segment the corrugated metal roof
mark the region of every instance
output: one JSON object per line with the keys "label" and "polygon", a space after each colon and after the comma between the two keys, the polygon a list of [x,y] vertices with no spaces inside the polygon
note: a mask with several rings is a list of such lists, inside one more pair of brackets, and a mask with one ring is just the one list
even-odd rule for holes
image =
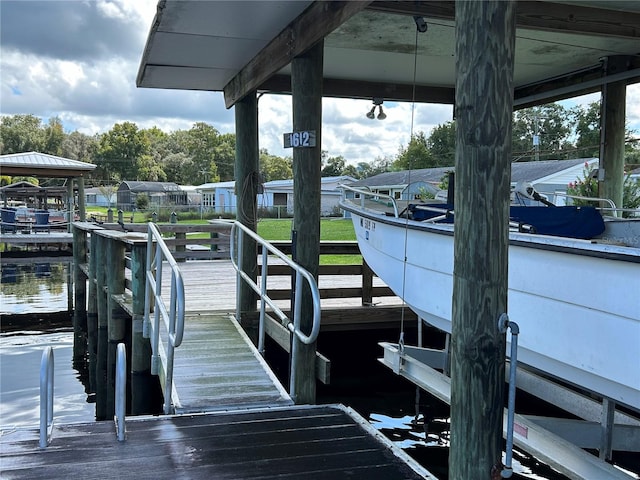
{"label": "corrugated metal roof", "polygon": [[[440,182],[446,173],[456,169],[453,167],[441,167],[435,168],[399,171],[400,172],[387,172],[355,182],[350,186],[357,187],[389,187],[393,186],[400,187],[406,186],[410,183],[421,182],[435,183]],[[596,160],[591,158],[581,159],[539,161],[535,162],[512,163],[511,168],[511,182],[516,183],[520,181],[535,182],[568,169]]]}
{"label": "corrugated metal roof", "polygon": [[[10,174],[5,172],[13,172],[17,169],[25,170],[20,174],[27,174],[32,173],[36,175],[42,171],[52,172],[57,171],[61,174],[68,172],[92,172],[96,167],[96,165],[80,161],[37,152],[26,152],[19,153],[0,155],[0,170],[5,174]],[[14,175],[16,173],[9,173]]]}

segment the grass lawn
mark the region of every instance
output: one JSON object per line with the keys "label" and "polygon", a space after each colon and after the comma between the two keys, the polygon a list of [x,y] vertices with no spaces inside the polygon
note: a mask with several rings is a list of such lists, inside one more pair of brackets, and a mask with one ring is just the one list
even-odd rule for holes
{"label": "grass lawn", "polygon": [[[352,221],[348,219],[337,218],[335,219],[321,219],[320,228],[320,237],[321,241],[354,241],[356,239]],[[292,219],[261,219],[258,223],[257,233],[262,237],[269,241],[284,240],[291,240]],[[320,258],[320,265],[334,265],[338,264],[345,265],[362,264],[362,259],[361,255],[322,255]]]}

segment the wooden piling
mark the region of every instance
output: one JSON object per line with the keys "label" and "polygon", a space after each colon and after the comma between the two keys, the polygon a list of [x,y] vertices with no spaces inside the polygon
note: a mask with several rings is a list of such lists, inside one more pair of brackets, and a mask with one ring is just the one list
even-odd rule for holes
{"label": "wooden piling", "polygon": [[108,339],[107,362],[107,397],[106,410],[107,418],[112,418],[115,412],[115,390],[117,344],[125,341],[126,333],[126,313],[118,303],[114,296],[123,294],[125,289],[124,277],[125,263],[125,246],[115,235],[106,239],[107,253],[106,273],[108,312]]}
{"label": "wooden piling", "polygon": [[135,243],[131,249],[131,275],[132,307],[133,311],[132,324],[131,361],[131,415],[139,415],[149,413],[152,402],[152,386],[155,378],[151,375],[151,345],[149,339],[143,336],[146,278],[146,243]]}
{"label": "wooden piling", "polygon": [[87,262],[87,233],[77,228],[73,228],[73,239],[74,243],[73,250],[73,274],[74,278],[73,285],[74,306],[73,313],[74,338],[73,357],[73,363],[76,369],[85,368],[85,364],[87,355],[87,277],[80,267]]}
{"label": "wooden piling", "polygon": [[[603,170],[604,174],[599,185],[599,197],[611,199],[619,209],[623,207],[625,147],[626,91],[626,82],[620,81],[603,85],[602,90],[601,121],[601,143],[599,168]],[[627,56],[615,56],[606,58],[606,67],[607,73],[615,73],[627,67],[623,64],[627,61]],[[609,205],[599,205],[604,208]]]}
{"label": "wooden piling", "polygon": [[96,392],[97,352],[98,335],[97,292],[96,274],[97,264],[97,249],[98,235],[92,234],[90,238],[90,242],[89,269],[88,295],[87,308],[87,339],[88,361],[89,383],[89,390],[92,394]]}
{"label": "wooden piling", "polygon": [[[303,54],[293,59],[291,66],[291,77],[293,100],[293,128],[294,132],[307,131],[315,131],[316,147],[293,148],[294,196],[294,227],[297,232],[297,261],[317,279],[319,267],[320,235],[321,150],[323,50],[324,42],[320,41]],[[295,402],[299,404],[308,403],[315,403],[316,395],[315,372],[315,356],[316,344],[305,345],[294,336],[293,342],[299,342],[297,363],[291,367],[296,369],[295,380]],[[312,299],[309,291],[305,288],[302,295],[300,328],[307,334],[311,331],[313,315]]]}
{"label": "wooden piling", "polygon": [[504,403],[505,337],[498,329],[498,317],[507,310],[508,227],[513,89],[513,71],[515,36],[515,1],[493,1],[473,2],[458,0],[456,4],[456,163],[454,270],[451,351],[451,438],[449,458],[449,477],[453,479],[500,479],[502,443],[502,415]]}
{"label": "wooden piling", "polygon": [[[256,93],[252,92],[235,104],[236,136],[236,175],[237,217],[238,221],[255,232],[257,219],[257,206],[256,199],[259,180],[258,122]],[[238,320],[254,343],[257,344],[257,324],[248,324],[242,316],[242,311],[252,312],[257,310],[257,298],[255,292],[244,282],[240,282],[238,286],[238,306],[240,311]],[[257,249],[255,241],[245,237],[241,253],[243,271],[255,281],[257,277]]]}
{"label": "wooden piling", "polygon": [[96,420],[103,420],[107,419],[107,363],[108,341],[108,308],[106,286],[106,249],[107,239],[104,237],[94,232],[92,236],[95,236],[96,274],[97,324],[96,371]]}

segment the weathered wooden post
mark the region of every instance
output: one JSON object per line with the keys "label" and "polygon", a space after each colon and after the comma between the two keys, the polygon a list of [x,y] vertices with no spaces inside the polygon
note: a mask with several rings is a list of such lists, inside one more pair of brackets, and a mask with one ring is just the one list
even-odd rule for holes
{"label": "weathered wooden post", "polygon": [[[257,191],[259,179],[258,122],[257,100],[255,91],[249,94],[235,104],[236,140],[236,175],[237,217],[238,221],[252,230],[256,232],[257,212]],[[256,345],[258,336],[256,320],[251,323],[242,316],[242,312],[254,312],[256,308],[257,297],[254,291],[242,281],[238,287],[239,322],[252,340]],[[257,256],[256,243],[249,238],[245,238],[240,252],[243,271],[255,281],[257,277]]]}
{"label": "weathered wooden post", "polygon": [[88,298],[87,307],[87,344],[89,368],[89,389],[91,393],[96,393],[97,352],[98,336],[98,318],[97,295],[97,251],[98,235],[92,232],[90,239],[89,272]]}
{"label": "weathered wooden post", "polygon": [[86,221],[86,209],[85,194],[85,190],[84,177],[77,177],[76,181],[78,192],[78,207],[79,221],[83,222]]}
{"label": "weathered wooden post", "polygon": [[123,295],[125,288],[125,244],[117,238],[123,234],[119,232],[113,232],[106,240],[107,248],[106,282],[108,295],[107,299],[108,309],[108,344],[107,367],[107,417],[111,419],[115,412],[115,388],[117,349],[118,344],[126,341],[126,321],[127,315],[113,295]]}
{"label": "weathered wooden post", "polygon": [[96,261],[96,285],[97,315],[98,323],[96,356],[97,354],[96,367],[96,420],[107,420],[107,363],[108,341],[108,310],[106,286],[106,263],[107,259],[106,250],[106,245],[107,239],[97,232],[94,232],[96,238],[95,249]]}
{"label": "weathered wooden post", "polygon": [[[294,58],[291,65],[293,117],[293,132],[315,131],[316,147],[293,149],[294,196],[294,227],[297,232],[297,261],[317,279],[319,268],[320,232],[321,155],[322,91],[323,67],[323,41],[320,41],[304,53]],[[316,344],[304,345],[294,336],[294,342],[299,342],[297,363],[290,368],[296,369],[295,380],[295,402],[299,404],[315,403],[316,395],[315,372],[315,358]],[[302,296],[300,328],[306,333],[311,332],[313,315],[312,298],[306,286]]]}
{"label": "weathered wooden post", "polygon": [[74,334],[73,363],[76,368],[84,368],[87,354],[87,277],[80,266],[87,263],[87,232],[74,226],[73,231],[73,269],[74,301],[73,318]]}
{"label": "weathered wooden post", "polygon": [[373,272],[372,270],[363,258],[362,263],[362,306],[373,306]]}
{"label": "weathered wooden post", "polygon": [[143,336],[143,328],[145,301],[146,275],[146,238],[144,241],[136,242],[131,246],[131,285],[133,305],[131,355],[131,415],[137,415],[151,413],[150,410],[152,401],[151,397],[154,378],[151,374],[151,345],[149,339]]}
{"label": "weathered wooden post", "polygon": [[[603,170],[604,174],[599,185],[599,197],[611,199],[618,208],[623,208],[624,177],[625,135],[626,103],[626,81],[603,84],[602,91],[601,118],[601,134],[600,161],[599,168]],[[607,73],[614,73],[620,70],[629,58],[625,56],[614,56],[605,58]],[[609,205],[599,205],[605,208]]]}
{"label": "weathered wooden post", "polygon": [[508,234],[508,210],[509,206],[514,47],[515,43],[515,1],[493,1],[473,2],[456,0],[456,163],[454,270],[451,351],[451,439],[449,459],[449,478],[459,480],[500,478],[502,443],[502,418],[504,401],[505,337],[498,329],[498,318],[507,310]]}

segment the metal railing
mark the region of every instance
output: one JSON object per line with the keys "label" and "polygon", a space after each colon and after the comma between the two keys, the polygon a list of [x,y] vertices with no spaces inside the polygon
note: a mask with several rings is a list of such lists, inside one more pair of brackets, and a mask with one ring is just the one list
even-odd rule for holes
{"label": "metal railing", "polygon": [[118,441],[125,441],[125,426],[126,404],[126,386],[127,380],[126,369],[127,365],[126,358],[126,348],[124,343],[119,343],[117,346],[116,369],[115,402],[115,411],[114,420],[116,428],[116,432]]}
{"label": "metal railing", "polygon": [[46,448],[50,443],[53,427],[53,407],[54,385],[54,359],[52,346],[47,346],[43,352],[40,371],[40,437],[39,444],[40,448]]}
{"label": "metal railing", "polygon": [[[356,193],[360,194],[360,204],[361,208],[365,209],[365,196],[372,197],[374,201],[378,201],[381,199],[386,199],[390,201],[393,208],[395,218],[399,217],[399,213],[396,199],[389,195],[375,192],[358,188],[350,187],[350,186],[341,184],[340,187],[346,190],[352,191]],[[347,199],[350,200],[358,200],[356,199]]]}
{"label": "metal railing", "polygon": [[[258,351],[264,353],[265,321],[265,309],[267,305],[271,308],[282,324],[303,343],[308,345],[316,340],[320,330],[321,307],[320,296],[316,281],[312,274],[250,229],[237,221],[233,223],[231,234],[231,260],[238,277],[237,283],[243,280],[257,293],[260,300]],[[295,272],[295,290],[292,320],[281,310],[267,294],[267,283],[269,260],[269,255],[274,256],[287,265]],[[260,286],[243,271],[242,258],[244,237],[249,237],[262,247],[262,264]],[[312,298],[313,312],[313,320],[311,332],[307,335],[300,329],[302,289],[302,280],[306,281]],[[295,399],[295,368],[292,367],[297,363],[298,342],[293,341],[291,356],[290,396]]]}
{"label": "metal railing", "polygon": [[[181,345],[184,331],[185,301],[184,283],[181,272],[177,264],[158,229],[153,223],[148,223],[146,274],[147,286],[145,296],[145,312],[143,334],[146,338],[150,338],[152,351],[151,374],[159,375],[161,363],[164,368],[165,381],[163,410],[165,414],[171,413],[171,407],[172,403],[174,350]],[[168,307],[162,295],[162,278],[163,262],[166,262],[171,270],[171,284],[169,304]],[[160,341],[160,322],[161,318],[167,332],[167,344],[166,350]],[[150,318],[153,305],[153,322]]]}

